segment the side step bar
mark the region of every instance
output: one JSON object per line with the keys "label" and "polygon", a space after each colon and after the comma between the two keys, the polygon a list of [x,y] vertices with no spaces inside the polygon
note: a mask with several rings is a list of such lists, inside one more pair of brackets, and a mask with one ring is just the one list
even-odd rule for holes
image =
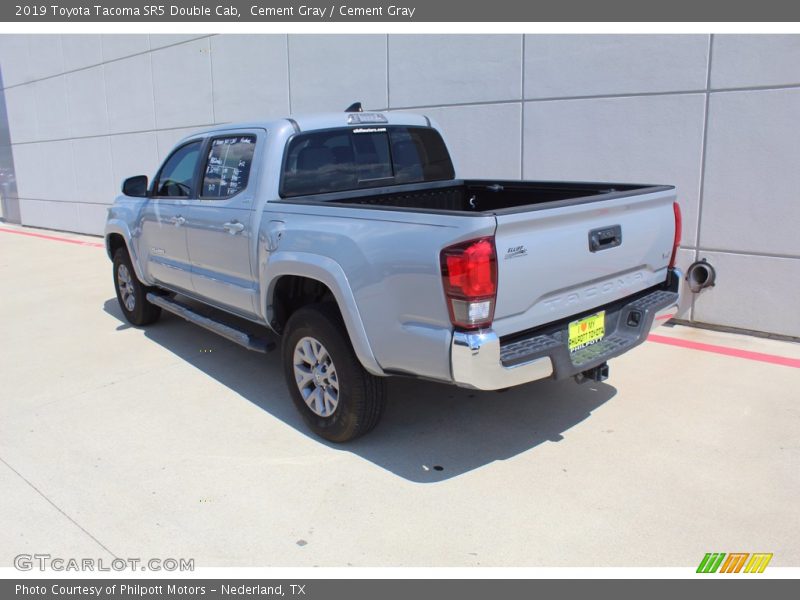
{"label": "side step bar", "polygon": [[190,322],[198,325],[248,349],[256,352],[267,353],[275,348],[275,343],[269,340],[257,337],[235,328],[194,312],[190,307],[162,296],[149,292],[146,297],[147,301]]}

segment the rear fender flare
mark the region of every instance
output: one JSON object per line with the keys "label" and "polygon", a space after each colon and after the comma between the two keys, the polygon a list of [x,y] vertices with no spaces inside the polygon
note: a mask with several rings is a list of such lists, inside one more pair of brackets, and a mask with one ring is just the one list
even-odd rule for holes
{"label": "rear fender flare", "polygon": [[268,324],[272,321],[272,302],[276,284],[281,276],[290,275],[314,279],[326,285],[332,292],[339,308],[356,355],[364,368],[373,375],[385,375],[373,353],[350,284],[344,271],[338,263],[327,257],[310,253],[296,252],[276,252],[270,256],[269,262],[261,268],[261,281],[269,282],[267,286],[262,286],[261,303],[265,310],[265,318]]}

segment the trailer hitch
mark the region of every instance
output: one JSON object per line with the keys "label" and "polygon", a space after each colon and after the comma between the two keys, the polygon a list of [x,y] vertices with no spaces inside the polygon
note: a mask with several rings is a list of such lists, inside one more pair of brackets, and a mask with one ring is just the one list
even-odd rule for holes
{"label": "trailer hitch", "polygon": [[586,383],[587,381],[602,382],[609,378],[609,365],[605,362],[593,368],[584,371],[574,376],[577,383]]}

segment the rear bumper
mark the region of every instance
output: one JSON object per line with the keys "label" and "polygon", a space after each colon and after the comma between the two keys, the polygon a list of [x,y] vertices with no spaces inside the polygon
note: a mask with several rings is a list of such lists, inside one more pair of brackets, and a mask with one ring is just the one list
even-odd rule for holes
{"label": "rear bumper", "polygon": [[676,315],[679,303],[678,285],[681,278],[681,271],[673,270],[664,286],[649,290],[596,309],[605,311],[605,336],[603,340],[574,353],[568,352],[567,339],[568,322],[586,315],[579,315],[529,331],[501,338],[491,329],[469,332],[454,332],[451,344],[451,369],[454,383],[460,386],[486,390],[502,389],[549,377],[563,379],[579,374],[623,353],[644,342],[649,332]]}

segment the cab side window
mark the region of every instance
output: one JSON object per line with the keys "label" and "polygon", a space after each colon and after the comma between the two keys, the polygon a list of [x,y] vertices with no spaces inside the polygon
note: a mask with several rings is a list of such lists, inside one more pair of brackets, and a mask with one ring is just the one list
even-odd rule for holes
{"label": "cab side window", "polygon": [[228,198],[247,188],[254,153],[256,138],[251,134],[241,136],[229,136],[212,139],[205,167],[201,195],[203,199],[210,200]]}
{"label": "cab side window", "polygon": [[193,189],[197,165],[200,154],[201,144],[200,139],[188,143],[176,149],[165,162],[154,185],[154,197],[189,198],[195,194]]}

